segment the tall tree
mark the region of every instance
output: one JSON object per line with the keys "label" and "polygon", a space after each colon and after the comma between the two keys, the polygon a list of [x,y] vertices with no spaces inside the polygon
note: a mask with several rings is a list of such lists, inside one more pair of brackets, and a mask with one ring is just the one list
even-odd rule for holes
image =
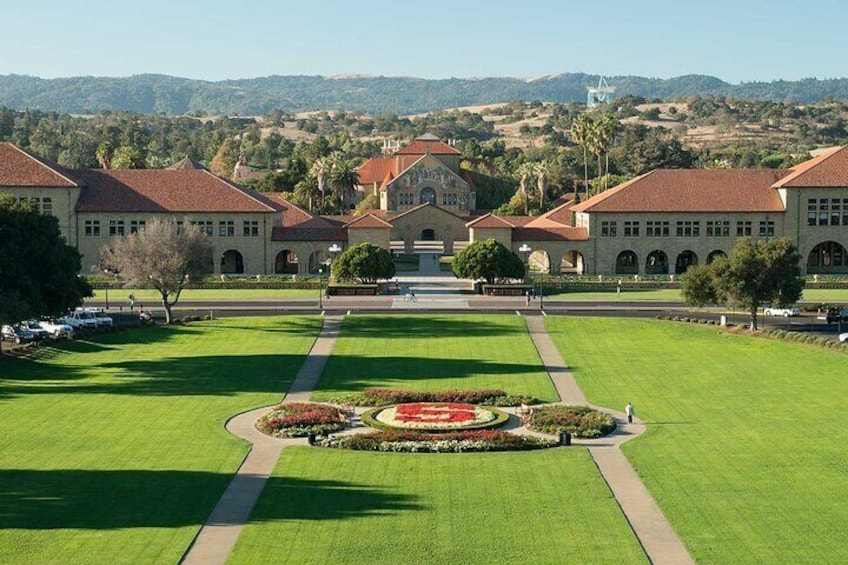
{"label": "tall tree", "polygon": [[535,165],[535,173],[537,177],[537,185],[539,193],[540,213],[545,212],[545,196],[548,190],[549,182],[549,174],[550,166],[547,161],[541,161]]}
{"label": "tall tree", "polygon": [[146,224],[145,229],[125,237],[115,239],[101,250],[102,265],[117,271],[127,287],[154,288],[159,292],[166,317],[166,325],[172,322],[172,307],[178,302],[181,292],[192,280],[196,280],[209,272],[212,265],[212,247],[209,240],[199,227],[192,225],[179,226],[176,222],[154,219]]}
{"label": "tall tree", "polygon": [[752,331],[758,329],[757,309],[762,305],[784,306],[794,303],[801,297],[804,285],[800,265],[801,257],[794,245],[786,238],[753,241],[749,238],[740,238],[732,249],[728,258],[718,258],[709,265],[690,269],[682,277],[681,285],[686,302],[691,305],[702,306],[709,303],[724,303],[747,310],[750,314]]}
{"label": "tall tree", "polygon": [[341,152],[336,152],[331,155],[331,168],[329,179],[332,195],[340,214],[344,213],[344,203],[345,199],[352,195],[358,182],[358,176],[355,168],[351,162],[345,158]]}
{"label": "tall tree", "polygon": [[478,280],[483,279],[489,284],[493,284],[497,281],[503,279],[518,279],[524,277],[524,264],[518,256],[495,239],[490,238],[485,240],[477,240],[455,255],[453,266],[453,271],[457,277]]}
{"label": "tall tree", "polygon": [[318,189],[322,201],[325,199],[327,186],[332,169],[333,164],[331,159],[328,157],[318,157],[313,162],[308,173],[316,180]]}
{"label": "tall tree", "polygon": [[78,276],[81,268],[81,256],[75,248],[66,244],[61,235],[57,219],[52,216],[42,215],[28,203],[20,203],[8,195],[0,195],[0,290],[0,323],[7,324],[31,317],[44,315],[49,316],[58,315],[80,304],[83,298],[91,295],[91,288],[84,279]]}
{"label": "tall tree", "polygon": [[390,251],[369,243],[362,243],[348,249],[341,254],[332,265],[331,270],[334,278],[341,281],[354,281],[367,284],[373,284],[382,279],[391,279],[395,274],[395,267]]}
{"label": "tall tree", "polygon": [[536,168],[534,163],[529,162],[525,162],[520,165],[516,171],[519,181],[518,192],[524,204],[524,214],[529,215],[529,202],[531,195],[531,191],[530,187],[532,178],[536,175]]}
{"label": "tall tree", "polygon": [[588,152],[590,136],[590,130],[592,122],[591,118],[586,114],[581,114],[575,118],[571,125],[570,132],[571,139],[581,147],[583,152],[584,176],[584,183],[585,197],[588,198],[589,194],[588,167]]}

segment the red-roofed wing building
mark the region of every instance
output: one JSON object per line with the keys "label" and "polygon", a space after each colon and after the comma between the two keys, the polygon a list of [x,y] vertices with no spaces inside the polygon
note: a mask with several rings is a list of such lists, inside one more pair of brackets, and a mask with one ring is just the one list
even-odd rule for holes
{"label": "red-roofed wing building", "polygon": [[835,148],[789,170],[654,170],[580,203],[565,201],[539,217],[503,217],[475,212],[475,189],[459,167],[459,152],[431,136],[423,136],[390,157],[371,160],[359,168],[360,190],[379,193],[383,207],[357,216],[324,216],[312,214],[275,194],[251,192],[216,176],[190,159],[164,170],[97,170],[69,171],[8,143],[0,143],[0,191],[35,203],[43,213],[56,216],[65,239],[81,251],[85,271],[98,271],[100,249],[113,238],[131,234],[155,217],[199,225],[211,239],[216,257],[209,271],[221,274],[310,274],[330,259],[330,246],[346,247],[365,241],[397,251],[450,253],[472,241],[493,236],[538,268],[551,273],[630,275],[683,273],[691,264],[706,262],[729,252],[738,237],[758,239],[786,236],[800,248],[806,273],[848,273],[848,147]]}

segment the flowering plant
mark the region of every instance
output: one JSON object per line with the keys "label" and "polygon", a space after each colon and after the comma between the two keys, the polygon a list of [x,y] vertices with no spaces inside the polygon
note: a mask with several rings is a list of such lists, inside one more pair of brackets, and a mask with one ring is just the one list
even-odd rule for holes
{"label": "flowering plant", "polygon": [[456,402],[472,404],[482,404],[492,406],[517,406],[521,404],[538,404],[538,399],[524,395],[511,395],[500,389],[464,390],[424,391],[399,390],[380,388],[367,388],[361,393],[331,400],[336,404],[351,404],[359,406],[383,406],[387,405],[417,402]]}
{"label": "flowering plant", "polygon": [[292,403],[288,404],[282,404],[276,407],[257,421],[256,426],[262,432],[275,437],[304,437],[311,433],[324,434],[344,429],[345,423],[345,418],[338,408],[322,404],[308,403]]}
{"label": "flowering plant", "polygon": [[459,453],[464,452],[525,450],[549,448],[557,445],[557,441],[530,436],[517,435],[498,430],[466,430],[441,433],[433,433],[405,430],[385,430],[371,433],[346,436],[329,437],[318,441],[319,446],[356,450],[391,452]]}
{"label": "flowering plant", "polygon": [[363,422],[374,427],[385,428],[416,429],[420,430],[441,431],[455,429],[465,429],[489,427],[493,427],[506,421],[508,415],[494,408],[477,406],[472,404],[451,402],[417,402],[396,405],[374,409],[365,413],[362,418]]}

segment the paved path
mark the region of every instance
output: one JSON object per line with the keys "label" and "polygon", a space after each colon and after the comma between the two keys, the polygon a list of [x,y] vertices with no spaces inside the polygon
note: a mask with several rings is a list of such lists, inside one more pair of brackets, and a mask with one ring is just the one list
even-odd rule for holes
{"label": "paved path", "polygon": [[[237,415],[227,422],[226,429],[235,435],[251,442],[252,447],[227,489],[182,559],[182,563],[202,565],[224,564],[233,548],[284,448],[293,445],[306,445],[306,439],[276,439],[259,432],[255,427],[255,421],[271,408],[267,406]],[[322,327],[303,365],[291,385],[282,403],[307,401],[331,353],[342,323],[342,316],[326,316]]]}
{"label": "paved path", "polygon": [[[655,565],[694,564],[694,561],[619,447],[623,443],[641,434],[646,426],[637,419],[631,424],[626,423],[625,414],[594,406],[613,415],[617,423],[616,432],[598,440],[575,440],[576,444],[587,446],[590,453],[643,548],[650,562]],[[561,399],[561,404],[589,404],[546,330],[544,316],[525,316],[525,322],[531,337]]]}

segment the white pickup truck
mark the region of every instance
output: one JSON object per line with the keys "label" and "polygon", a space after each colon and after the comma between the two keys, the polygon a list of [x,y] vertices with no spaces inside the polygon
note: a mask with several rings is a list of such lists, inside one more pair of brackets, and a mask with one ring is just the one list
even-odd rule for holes
{"label": "white pickup truck", "polygon": [[73,333],[74,327],[68,324],[60,322],[57,320],[39,320],[37,323],[54,338],[67,337],[72,337]]}
{"label": "white pickup truck", "polygon": [[97,307],[77,307],[74,313],[80,312],[92,315],[96,322],[96,327],[111,327],[113,324],[113,319],[110,317],[105,315],[102,309]]}

